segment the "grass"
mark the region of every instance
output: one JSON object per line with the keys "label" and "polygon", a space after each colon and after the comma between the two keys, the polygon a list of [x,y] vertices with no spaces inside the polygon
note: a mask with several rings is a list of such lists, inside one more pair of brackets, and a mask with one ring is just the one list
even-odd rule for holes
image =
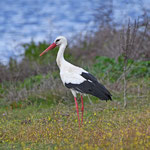
{"label": "grass", "polygon": [[[73,103],[69,104],[65,104],[61,103],[52,107],[48,106],[34,104],[24,108],[12,109],[8,108],[7,110],[3,108],[0,109],[0,149],[23,149],[27,150],[34,149],[63,149],[67,150],[74,149],[109,149],[113,150],[120,149],[129,149],[144,150],[150,148],[150,101],[147,97],[147,99],[133,99],[127,109],[122,109],[122,103],[117,101],[112,101],[107,102],[103,101],[95,101],[95,103],[91,104],[86,99],[85,102],[85,108],[84,121],[83,126],[79,129],[77,118],[75,106]],[[87,97],[83,98],[87,99]]]}
{"label": "grass", "polygon": [[[149,73],[149,62],[136,62],[132,64],[133,68],[128,72],[127,85],[127,99],[128,105],[126,109],[123,108],[123,84],[120,71],[122,67],[121,62],[117,65],[114,59],[103,57],[97,57],[96,63],[93,64],[92,69],[87,67],[87,68],[92,74],[97,76],[101,83],[103,83],[111,92],[113,96],[113,101],[101,101],[94,97],[84,97],[85,109],[83,126],[79,128],[74,100],[71,94],[60,82],[58,71],[55,70],[46,75],[39,74],[26,78],[22,81],[13,82],[9,81],[6,81],[0,84],[0,150],[18,149],[29,150],[43,149],[62,150],[80,149],[101,150],[109,149],[112,150],[132,150],[130,149],[142,150],[149,149],[150,145],[150,99],[149,80],[150,82]],[[79,100],[79,105],[81,110],[81,104]]]}

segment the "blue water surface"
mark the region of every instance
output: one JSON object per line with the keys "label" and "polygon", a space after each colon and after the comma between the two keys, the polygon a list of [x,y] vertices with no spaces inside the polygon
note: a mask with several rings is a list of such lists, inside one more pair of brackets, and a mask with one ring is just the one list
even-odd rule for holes
{"label": "blue water surface", "polygon": [[[101,0],[0,0],[0,62],[6,64],[10,57],[14,57],[20,58],[19,55],[24,52],[23,48],[20,44],[29,42],[33,39],[36,42],[45,40],[47,41],[51,41],[51,38],[54,38],[59,35],[65,35],[68,39],[74,34],[78,33],[82,31],[83,32],[87,28],[95,30],[95,25],[93,19],[93,13],[99,2],[104,2]],[[124,3],[119,0],[114,0],[113,3],[116,7],[116,11],[114,11],[114,18],[120,20],[118,19],[122,19],[122,15],[127,14],[127,11],[131,11],[128,13],[134,15],[139,9],[139,5],[132,7],[134,5],[130,4]],[[141,0],[146,5],[150,4],[149,0]],[[136,0],[131,0],[134,1]]]}

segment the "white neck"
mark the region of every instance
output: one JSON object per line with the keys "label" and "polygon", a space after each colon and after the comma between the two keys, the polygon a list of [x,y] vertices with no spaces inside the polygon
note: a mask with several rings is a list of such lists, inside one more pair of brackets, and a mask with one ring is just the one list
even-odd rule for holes
{"label": "white neck", "polygon": [[64,56],[64,52],[67,45],[65,44],[61,44],[58,52],[57,55],[56,61],[59,68],[60,68],[62,63],[65,61]]}

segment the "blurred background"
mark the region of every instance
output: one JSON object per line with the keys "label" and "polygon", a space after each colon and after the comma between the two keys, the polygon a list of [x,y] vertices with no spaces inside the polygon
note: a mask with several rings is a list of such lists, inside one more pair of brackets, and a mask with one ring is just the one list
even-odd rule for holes
{"label": "blurred background", "polygon": [[[60,83],[59,72],[55,61],[58,49],[57,48],[46,55],[39,57],[40,53],[49,46],[57,36],[62,35],[66,36],[69,44],[65,53],[65,58],[73,64],[79,65],[92,73],[114,93],[114,99],[121,101],[124,94],[124,100],[126,100],[127,86],[126,82],[135,79],[140,79],[141,84],[145,86],[144,79],[148,80],[150,75],[150,26],[149,22],[150,18],[150,1],[146,0],[132,0],[128,1],[108,0],[104,1],[98,0],[85,0],[79,1],[69,0],[57,0],[53,1],[49,0],[17,0],[15,1],[9,0],[0,1],[0,33],[1,37],[0,44],[0,83],[1,81],[0,91],[1,103],[5,102],[24,101],[25,99],[30,101],[35,100],[43,101],[41,94],[45,94],[45,97],[50,97],[49,100],[54,102],[56,100],[61,101],[60,97],[64,95],[63,100],[70,100],[70,92],[64,89]],[[133,97],[133,93],[137,90],[136,86],[129,88],[129,98]],[[144,89],[144,94],[148,91]],[[56,87],[60,85],[58,89]]]}
{"label": "blurred background", "polygon": [[[44,76],[50,73],[49,77],[59,79],[59,72],[55,61],[58,48],[50,53],[42,57],[38,57],[40,53],[49,46],[57,36],[62,35],[67,37],[69,45],[66,51],[65,56],[67,60],[90,71],[95,75],[103,82],[107,82],[109,87],[112,81],[118,86],[118,81],[123,80],[124,66],[127,71],[128,78],[149,77],[150,69],[149,65],[150,55],[150,26],[149,22],[150,18],[150,0],[131,0],[127,1],[109,0],[104,1],[98,0],[85,0],[79,1],[69,0],[18,0],[14,1],[10,0],[0,1],[0,67],[1,96],[3,98],[11,101],[23,99],[33,94],[29,93],[34,89],[34,79],[35,81],[35,89],[43,84],[40,82],[48,83]],[[18,90],[15,86],[19,87],[21,83],[23,89]],[[51,87],[47,88],[47,84],[43,90],[46,88],[48,92]],[[16,91],[11,91],[9,88],[11,88]],[[19,97],[19,95],[24,95],[23,97]],[[25,94],[20,94],[21,91]],[[9,86],[11,81],[11,87]]]}
{"label": "blurred background", "polygon": [[[112,24],[116,24],[118,27],[126,23],[130,17],[131,20],[136,19],[144,14],[149,9],[150,1],[148,0],[128,0],[124,1],[114,0],[107,0],[103,2],[102,0],[85,0],[79,1],[71,0],[54,0],[56,1],[48,0],[18,0],[14,1],[10,0],[2,0],[0,3],[0,62],[4,64],[8,63],[10,57],[20,60],[19,55],[24,53],[24,49],[22,46],[23,43],[28,43],[32,40],[36,42],[42,41],[46,40],[49,44],[57,35],[63,35],[70,39],[74,35],[82,33],[82,34],[86,34],[89,30],[93,33],[98,30],[99,23],[106,25],[106,23]],[[78,39],[75,36],[73,40]]]}

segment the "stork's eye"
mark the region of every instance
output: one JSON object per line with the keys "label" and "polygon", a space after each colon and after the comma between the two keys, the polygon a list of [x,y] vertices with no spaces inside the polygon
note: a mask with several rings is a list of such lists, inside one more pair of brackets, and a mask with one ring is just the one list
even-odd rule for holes
{"label": "stork's eye", "polygon": [[57,39],[56,42],[60,41],[60,39]]}

